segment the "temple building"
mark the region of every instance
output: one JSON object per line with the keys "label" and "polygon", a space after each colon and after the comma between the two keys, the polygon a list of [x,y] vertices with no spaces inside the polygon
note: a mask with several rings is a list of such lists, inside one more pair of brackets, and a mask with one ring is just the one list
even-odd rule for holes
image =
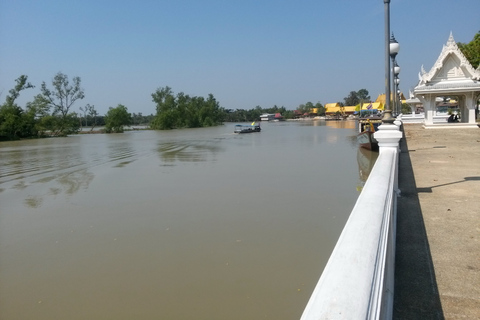
{"label": "temple building", "polygon": [[426,72],[422,65],[419,75],[419,81],[413,92],[413,96],[406,102],[418,108],[423,106],[424,116],[424,124],[425,128],[429,128],[444,124],[446,121],[446,117],[443,118],[441,123],[434,121],[438,113],[445,113],[448,108],[455,108],[455,112],[459,112],[459,123],[455,125],[466,127],[477,127],[476,120],[476,116],[477,102],[480,96],[480,66],[475,70],[470,63],[459,49],[451,33],[448,40],[443,47],[439,57],[430,71]]}

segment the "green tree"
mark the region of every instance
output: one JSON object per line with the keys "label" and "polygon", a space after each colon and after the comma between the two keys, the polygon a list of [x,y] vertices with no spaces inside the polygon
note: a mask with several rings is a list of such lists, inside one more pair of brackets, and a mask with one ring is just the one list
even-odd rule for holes
{"label": "green tree", "polygon": [[306,114],[310,114],[312,110],[313,106],[313,104],[312,102],[308,102],[305,104],[300,104],[297,109],[302,115]]}
{"label": "green tree", "polygon": [[313,103],[311,102],[307,102],[305,105],[305,106],[309,111],[307,112],[311,112],[313,107],[314,107]]}
{"label": "green tree", "polygon": [[357,91],[351,91],[348,96],[344,98],[344,104],[341,105],[344,106],[355,106],[359,104],[361,104],[365,102],[370,101],[371,98],[370,98],[368,90],[364,89],[361,89]]}
{"label": "green tree", "polygon": [[324,106],[319,102],[318,101],[315,105],[315,108],[317,108],[317,115],[322,116],[326,115],[325,114],[325,110],[326,111]]}
{"label": "green tree", "polygon": [[[86,107],[81,107],[79,108],[81,112],[80,115],[80,127],[81,129],[83,127],[83,123],[82,119],[85,119],[85,125],[86,127],[88,122],[87,119],[87,111]],[[83,118],[82,116],[83,113]]]}
{"label": "green tree", "polygon": [[220,124],[225,117],[225,113],[211,93],[206,100],[204,97],[191,97],[181,92],[175,97],[170,87],[159,88],[152,94],[152,98],[156,105],[157,114],[150,125],[153,129],[159,129],[188,128],[212,126]]}
{"label": "green tree", "polygon": [[124,126],[130,125],[132,121],[131,115],[128,111],[127,107],[123,105],[119,104],[118,106],[114,108],[110,107],[105,117],[105,129],[107,133],[116,132],[114,133],[119,133],[124,131]]}
{"label": "green tree", "polygon": [[479,67],[480,65],[480,31],[478,32],[477,32],[472,41],[468,43],[464,43],[458,42],[457,44],[459,48],[465,56],[467,59],[475,69]]}
{"label": "green tree", "polygon": [[[88,124],[88,120],[91,119],[93,123],[90,123],[91,127],[92,125],[91,132],[95,126],[96,117],[98,114],[96,110],[95,109],[94,105],[92,105],[88,104],[83,107],[81,107],[79,108],[83,115],[83,118],[85,122],[85,125],[87,128]],[[82,117],[80,114],[80,127],[82,127]]]}
{"label": "green tree", "polygon": [[25,75],[21,75],[20,77],[15,80],[17,84],[16,85],[13,89],[9,90],[9,95],[7,95],[5,104],[10,106],[14,105],[15,101],[19,96],[21,91],[26,90],[24,89],[34,88],[34,86],[29,82],[27,82],[28,78],[29,77]]}
{"label": "green tree", "polygon": [[97,119],[98,113],[95,108],[94,105],[87,104],[85,107],[88,113],[88,117],[92,120],[90,124],[91,126],[91,130],[89,131],[93,131],[97,123]]}
{"label": "green tree", "polygon": [[366,102],[371,100],[368,90],[364,89],[359,89],[361,90],[357,91],[357,96],[361,101]]}
{"label": "green tree", "polygon": [[35,120],[35,127],[39,136],[47,135],[47,131],[52,133],[56,127],[52,124],[56,121],[56,117],[51,116],[49,112],[50,110],[50,106],[48,102],[44,98],[41,94],[37,94],[32,102],[27,103],[27,111]]}
{"label": "green tree", "polygon": [[0,137],[3,139],[15,139],[35,135],[35,119],[29,114],[25,113],[23,109],[14,102],[19,96],[21,91],[35,87],[30,83],[28,82],[28,78],[26,75],[22,75],[15,80],[16,84],[14,88],[10,90],[6,98],[5,103],[0,106]]}
{"label": "green tree", "polygon": [[11,105],[5,104],[0,107],[0,136],[4,139],[14,139],[18,138],[22,136],[22,127],[23,109],[16,105]]}
{"label": "green tree", "polygon": [[43,99],[51,107],[53,107],[52,116],[58,117],[58,121],[53,121],[51,124],[56,126],[52,130],[53,135],[63,135],[77,131],[79,127],[78,123],[72,123],[73,114],[70,114],[70,110],[75,101],[85,98],[84,91],[81,87],[81,81],[80,77],[74,77],[72,86],[71,86],[67,75],[60,72],[55,75],[55,76],[52,82],[53,88],[52,90],[48,89],[44,81],[41,86],[41,95],[38,99]]}
{"label": "green tree", "polygon": [[348,96],[344,98],[344,102],[346,106],[353,106],[359,103],[360,101],[359,96],[358,98],[358,93],[355,91],[351,91]]}
{"label": "green tree", "polygon": [[176,107],[175,98],[172,91],[170,87],[166,86],[165,88],[160,88],[155,91],[152,95],[153,102],[157,103],[156,104],[156,108],[157,114],[155,118],[152,123],[152,128],[157,129],[171,129],[175,128],[177,115]]}

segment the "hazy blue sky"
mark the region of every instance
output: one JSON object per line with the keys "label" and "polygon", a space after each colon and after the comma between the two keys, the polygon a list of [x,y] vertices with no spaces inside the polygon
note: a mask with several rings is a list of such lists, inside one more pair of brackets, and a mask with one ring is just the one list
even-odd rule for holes
{"label": "hazy blue sky", "polygon": [[[0,0],[0,90],[2,103],[20,75],[25,74],[36,88],[26,91],[18,101],[22,106],[36,94],[44,80],[50,88],[52,78],[58,72],[81,77],[86,97],[74,105],[74,111],[88,103],[94,105],[100,114],[105,114],[109,107],[125,104],[130,112],[155,113],[155,107],[150,95],[159,87],[170,86],[175,93],[183,92],[192,96],[206,96],[211,92],[223,107],[229,109],[251,109],[258,105],[265,108],[277,105],[292,109],[308,101],[326,103],[341,101],[352,91],[367,88],[373,100],[384,91],[384,5],[382,0],[172,0],[168,1],[158,0],[85,0],[81,1],[55,0]],[[398,62],[402,70],[400,88],[406,93],[417,84],[421,64],[428,71],[434,64],[452,31],[456,42],[470,42],[480,29],[480,0],[391,0],[391,29],[401,46]]]}

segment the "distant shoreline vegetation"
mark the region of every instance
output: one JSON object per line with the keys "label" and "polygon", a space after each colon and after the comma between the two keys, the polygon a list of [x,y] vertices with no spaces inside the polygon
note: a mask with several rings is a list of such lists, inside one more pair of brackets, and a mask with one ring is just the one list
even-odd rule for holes
{"label": "distant shoreline vegetation", "polygon": [[180,92],[175,97],[170,87],[167,86],[163,88],[159,88],[152,94],[152,98],[156,105],[157,114],[149,126],[153,129],[158,129],[162,130],[180,128],[190,128],[209,127],[218,125],[223,123],[224,117],[224,111],[211,93],[207,99],[200,97],[191,97]]}
{"label": "distant shoreline vegetation", "polygon": [[[320,103],[314,104],[310,102],[299,105],[296,111],[288,110],[284,107],[262,108],[258,106],[250,110],[240,109],[235,110],[222,108],[213,95],[209,94],[207,98],[202,97],[190,96],[181,92],[175,95],[170,87],[160,87],[152,95],[152,99],[156,106],[156,114],[145,116],[140,113],[129,113],[127,107],[121,104],[116,107],[110,107],[105,115],[99,115],[94,106],[89,104],[80,107],[78,112],[73,111],[73,104],[86,97],[84,91],[81,87],[81,77],[74,77],[70,83],[67,75],[60,72],[53,77],[51,88],[48,88],[45,82],[41,83],[40,92],[23,108],[17,104],[16,100],[23,90],[35,88],[28,80],[27,76],[23,75],[16,79],[16,86],[9,91],[4,103],[0,105],[0,141],[66,136],[74,134],[99,133],[118,133],[127,130],[136,130],[135,126],[142,126],[157,130],[161,130],[208,127],[220,125],[226,122],[250,122],[260,120],[260,115],[265,113],[274,114],[280,113],[283,119],[291,119],[308,113],[315,108],[321,116],[326,111]],[[102,129],[94,129],[102,126]]]}
{"label": "distant shoreline vegetation", "polygon": [[[28,80],[28,76],[22,75],[15,80],[16,84],[6,97],[5,102],[0,105],[0,141],[53,137],[60,137],[75,134],[85,134],[88,128],[88,133],[118,133],[127,130],[135,130],[135,126],[146,126],[150,129],[161,130],[207,127],[220,125],[226,122],[245,122],[258,121],[262,113],[281,113],[284,119],[290,119],[299,114],[282,106],[264,109],[259,106],[249,110],[239,109],[235,110],[222,108],[213,95],[209,94],[207,98],[186,95],[182,92],[175,95],[170,87],[158,88],[152,95],[152,99],[156,106],[156,114],[144,116],[140,113],[129,113],[126,106],[119,104],[115,107],[110,107],[105,115],[99,115],[94,105],[87,104],[79,107],[79,111],[75,112],[72,107],[86,96],[81,86],[81,77],[75,77],[69,81],[68,76],[60,72],[54,76],[50,89],[43,81],[40,87],[40,91],[31,102],[27,102],[25,107],[21,107],[15,102],[24,90],[35,88]],[[307,112],[314,105],[309,101],[306,105],[299,105],[298,110]],[[318,102],[316,106],[322,106]],[[100,131],[97,127],[103,127]]]}
{"label": "distant shoreline vegetation", "polygon": [[[166,130],[171,129],[190,128],[209,127],[223,124],[225,122],[248,122],[260,120],[260,115],[266,113],[280,113],[286,119],[291,119],[295,117],[296,113],[292,110],[288,110],[284,107],[276,107],[264,109],[259,106],[249,110],[239,109],[235,110],[222,108],[212,94],[209,94],[207,98],[186,95],[182,92],[175,95],[170,87],[166,86],[167,87],[159,88],[152,94],[152,98],[156,105],[156,115],[150,124],[151,129]],[[322,108],[324,107],[318,103],[314,106],[310,101],[305,105],[300,105],[300,108],[307,112],[316,106]]]}

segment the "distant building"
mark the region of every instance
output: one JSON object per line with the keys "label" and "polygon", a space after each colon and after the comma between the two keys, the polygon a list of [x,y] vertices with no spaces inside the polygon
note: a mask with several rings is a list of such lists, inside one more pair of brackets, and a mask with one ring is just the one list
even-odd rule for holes
{"label": "distant building", "polygon": [[294,118],[298,118],[302,117],[302,113],[298,110],[294,110],[293,112],[294,114]]}
{"label": "distant building", "polygon": [[356,108],[356,106],[346,106],[342,107],[343,109],[344,116],[345,115],[351,115],[355,114]]}
{"label": "distant building", "polygon": [[275,119],[275,114],[270,114],[267,113],[260,115],[260,120],[263,121],[270,121]]}
{"label": "distant building", "polygon": [[355,106],[342,106],[338,103],[329,103],[325,105],[325,112],[327,116],[332,116],[337,115],[339,114],[343,116],[347,116],[355,113]]}
{"label": "distant building", "polygon": [[327,103],[325,106],[325,112],[327,116],[332,116],[337,114],[338,111],[341,115],[342,114],[341,107],[339,103]]}

